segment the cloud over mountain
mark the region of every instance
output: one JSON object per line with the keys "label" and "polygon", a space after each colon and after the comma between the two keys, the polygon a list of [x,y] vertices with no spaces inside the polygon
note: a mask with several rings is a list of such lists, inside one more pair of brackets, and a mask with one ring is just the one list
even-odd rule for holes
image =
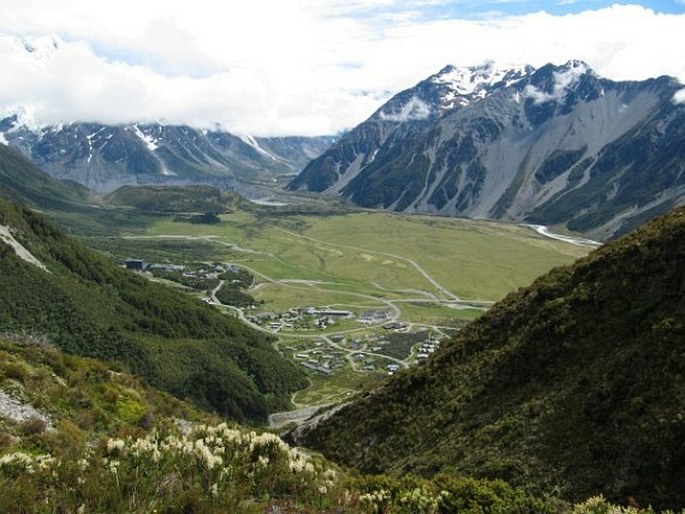
{"label": "cloud over mountain", "polygon": [[161,120],[209,128],[218,123],[231,132],[268,135],[333,133],[360,123],[394,93],[449,62],[467,66],[487,59],[537,65],[577,58],[585,61],[600,74],[617,80],[638,79],[665,74],[685,78],[685,47],[671,43],[679,40],[685,25],[685,15],[657,13],[639,5],[620,5],[570,14],[549,14],[541,11],[520,15],[484,14],[469,18],[448,2],[327,1],[309,2],[259,0],[238,6],[199,0],[191,4],[173,1],[159,5],[129,1],[95,7],[81,0],[66,0],[58,5],[44,0],[29,0],[7,10],[0,22],[0,63],[6,71],[0,83],[0,108],[23,106],[31,108],[40,122],[91,121],[114,123]]}

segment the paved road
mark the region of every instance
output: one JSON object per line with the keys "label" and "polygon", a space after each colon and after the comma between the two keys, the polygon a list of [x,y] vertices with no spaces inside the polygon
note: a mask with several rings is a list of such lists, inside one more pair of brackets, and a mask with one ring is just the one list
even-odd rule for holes
{"label": "paved road", "polygon": [[210,292],[210,298],[212,302],[219,305],[223,305],[219,300],[216,295],[218,292],[223,286],[225,282],[224,280],[220,280],[219,284]]}

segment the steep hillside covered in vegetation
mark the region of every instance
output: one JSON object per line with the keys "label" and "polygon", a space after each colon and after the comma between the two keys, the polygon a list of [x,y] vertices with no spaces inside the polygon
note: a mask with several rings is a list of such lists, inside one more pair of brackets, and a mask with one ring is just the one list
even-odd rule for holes
{"label": "steep hillside covered in vegetation", "polygon": [[303,442],[324,452],[328,457],[366,472],[417,473],[428,475],[445,470],[482,477],[499,477],[538,491],[553,492],[575,502],[600,492],[612,500],[664,507],[684,507],[685,482],[685,208],[681,208],[598,250],[571,266],[554,269],[527,288],[511,294],[449,342],[426,365],[400,373],[382,387],[351,403],[305,436]]}
{"label": "steep hillside covered in vegetation", "polygon": [[[27,331],[45,336],[60,348],[70,353],[121,362],[131,371],[144,377],[151,383],[180,397],[190,397],[222,414],[241,421],[264,421],[269,411],[286,407],[290,393],[305,384],[303,374],[272,349],[270,340],[209,306],[119,268],[102,256],[86,248],[41,216],[25,208],[0,202],[0,227],[5,227],[5,236],[0,241],[0,331]],[[35,258],[33,263],[18,255],[23,252]]]}
{"label": "steep hillside covered in vegetation", "polygon": [[417,478],[355,477],[316,455],[298,448],[291,448],[273,434],[255,432],[220,420],[149,386],[131,375],[113,370],[96,360],[67,355],[46,343],[44,338],[23,334],[0,335],[0,512],[214,512],[218,513],[309,512],[413,512],[470,513],[515,511],[549,513],[570,507],[555,500],[537,499],[500,481],[489,481],[441,476],[432,481]]}
{"label": "steep hillside covered in vegetation", "polygon": [[61,209],[87,203],[93,194],[86,188],[76,183],[55,179],[45,173],[27,160],[20,152],[0,143],[0,198],[15,201],[21,201],[35,207]]}
{"label": "steep hillside covered in vegetation", "polygon": [[252,432],[233,424],[220,423],[220,419],[155,389],[129,374],[111,370],[100,361],[65,354],[46,343],[44,338],[23,334],[0,335],[0,512],[149,512],[162,508],[169,512],[257,512],[253,498],[275,498],[282,502],[293,496],[319,500],[318,488],[331,484],[337,473],[320,459],[289,448],[275,436]]}

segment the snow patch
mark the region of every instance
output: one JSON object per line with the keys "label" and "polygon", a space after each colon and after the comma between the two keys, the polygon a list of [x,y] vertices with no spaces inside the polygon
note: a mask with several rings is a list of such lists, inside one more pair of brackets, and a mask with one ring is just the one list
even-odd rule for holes
{"label": "snow patch", "polygon": [[104,130],[104,127],[89,135],[86,138],[88,142],[89,150],[89,155],[87,159],[87,163],[90,163],[92,159],[93,155],[93,148],[92,141],[95,136]]}
{"label": "snow patch", "polygon": [[528,67],[521,65],[505,66],[501,67],[496,65],[493,61],[488,61],[483,64],[477,66],[463,67],[448,67],[445,72],[437,75],[432,79],[436,83],[449,85],[452,90],[461,95],[466,95],[475,94],[480,97],[484,97],[486,94],[485,87],[494,85],[503,82],[505,87],[507,87],[519,80],[526,74]]}
{"label": "snow patch", "polygon": [[0,144],[2,144],[8,146],[9,146],[9,143],[6,138],[4,133],[2,132],[0,132]]}
{"label": "snow patch", "polygon": [[158,142],[153,137],[143,133],[137,125],[133,125],[133,130],[135,135],[144,142],[146,146],[149,151],[153,151],[159,148]]}
{"label": "snow patch", "polygon": [[244,135],[240,136],[241,140],[262,154],[267,155],[273,158],[273,156],[267,151],[262,148],[257,141],[252,135]]}
{"label": "snow patch", "polygon": [[266,156],[275,161],[284,161],[271,153],[260,146],[258,142],[253,136],[249,135],[243,135],[239,137],[242,141],[252,147],[260,153]]}
{"label": "snow patch", "polygon": [[414,95],[401,109],[399,112],[391,113],[386,113],[381,111],[380,115],[381,119],[388,121],[403,122],[418,120],[426,120],[431,114],[430,106]]}
{"label": "snow patch", "polygon": [[36,266],[45,271],[49,272],[45,265],[43,264],[36,258],[19,242],[15,239],[8,226],[0,225],[0,240],[13,248],[17,256],[29,263]]}

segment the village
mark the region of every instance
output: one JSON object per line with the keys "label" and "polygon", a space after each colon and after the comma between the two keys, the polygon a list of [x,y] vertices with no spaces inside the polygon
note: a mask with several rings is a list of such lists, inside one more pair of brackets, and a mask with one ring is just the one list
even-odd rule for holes
{"label": "village", "polygon": [[313,343],[305,339],[282,347],[288,354],[305,369],[326,376],[330,376],[337,370],[343,369],[347,366],[354,371],[369,372],[383,372],[391,375],[410,365],[420,364],[440,347],[440,341],[429,336],[409,347],[406,358],[402,359],[394,356],[393,345],[389,340],[374,335],[358,336],[349,338],[342,335],[321,338]]}
{"label": "village", "polygon": [[[172,281],[201,295],[201,300],[218,307],[225,307],[256,329],[280,336],[278,346],[283,353],[293,359],[305,372],[328,378],[341,370],[350,369],[356,372],[383,373],[391,376],[404,368],[423,363],[440,347],[441,340],[431,332],[425,330],[413,331],[411,325],[397,320],[390,311],[381,309],[356,312],[324,306],[292,307],[283,312],[267,311],[246,292],[254,283],[254,277],[245,270],[235,265],[218,263],[176,264],[149,263],[139,259],[126,259],[124,265],[129,270],[157,279]],[[234,291],[232,296],[216,294],[224,288]],[[242,303],[232,302],[239,294]]]}

